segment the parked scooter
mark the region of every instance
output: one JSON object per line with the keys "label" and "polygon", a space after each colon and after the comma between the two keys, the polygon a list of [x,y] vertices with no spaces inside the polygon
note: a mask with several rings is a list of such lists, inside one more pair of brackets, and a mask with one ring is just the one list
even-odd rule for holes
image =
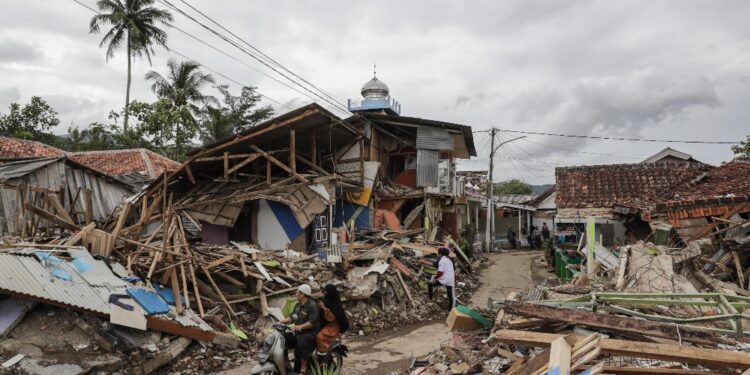
{"label": "parked scooter", "polygon": [[[288,358],[288,351],[294,347],[295,338],[292,330],[290,326],[281,324],[275,324],[272,331],[266,338],[262,347],[256,355],[257,364],[252,368],[250,373],[253,375],[287,375],[293,373],[291,363]],[[315,365],[319,368],[334,368],[341,369],[343,365],[343,358],[348,356],[348,348],[338,339],[332,346],[330,352],[323,354],[319,353],[315,350],[312,357],[312,362],[308,367],[308,373]]]}

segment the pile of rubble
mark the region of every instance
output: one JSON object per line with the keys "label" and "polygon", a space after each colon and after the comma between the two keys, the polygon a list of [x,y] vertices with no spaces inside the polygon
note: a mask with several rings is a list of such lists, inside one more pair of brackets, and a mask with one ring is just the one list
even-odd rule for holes
{"label": "pile of rubble", "polygon": [[[554,287],[538,286],[524,293],[491,299],[490,306],[494,311],[482,315],[495,320],[489,327],[479,324],[481,317],[473,317],[474,323],[451,327],[454,331],[440,349],[414,361],[410,374],[541,374],[546,373],[603,374],[750,374],[750,333],[747,329],[750,294],[747,289],[747,252],[750,248],[750,221],[739,217],[722,227],[715,226],[679,247],[662,245],[641,241],[607,250],[598,245],[589,264],[585,252],[583,262],[572,269],[574,276],[570,283]],[[471,318],[454,311],[451,315],[466,320]]]}
{"label": "pile of rubble", "polygon": [[[5,238],[0,246],[0,271],[4,276],[0,283],[0,316],[3,321],[0,332],[5,339],[0,349],[6,367],[35,373],[71,367],[71,374],[97,370],[124,373],[150,373],[163,366],[182,373],[203,373],[234,367],[251,360],[272,322],[288,316],[296,303],[293,293],[303,282],[311,285],[315,294],[327,284],[337,285],[341,291],[354,334],[365,335],[389,328],[398,323],[428,320],[443,315],[445,300],[428,301],[423,290],[436,269],[438,243],[424,241],[419,230],[401,232],[387,231],[352,233],[351,251],[340,264],[325,262],[316,254],[306,255],[291,250],[265,251],[247,243],[220,246],[190,242],[178,214],[167,219],[166,239],[162,227],[152,230],[145,241],[131,240],[121,234],[117,242],[101,241],[90,252],[92,233],[107,239],[118,233],[137,231],[115,222],[110,233],[90,225],[66,232],[31,239]],[[469,258],[454,246],[455,262],[460,265],[458,296],[466,299],[475,284]],[[44,340],[50,332],[57,340]],[[59,353],[76,353],[70,356]]]}

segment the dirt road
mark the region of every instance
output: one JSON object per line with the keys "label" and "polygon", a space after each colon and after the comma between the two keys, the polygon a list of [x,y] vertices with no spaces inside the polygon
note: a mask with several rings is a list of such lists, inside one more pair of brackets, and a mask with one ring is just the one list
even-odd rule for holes
{"label": "dirt road", "polygon": [[[345,373],[349,375],[380,375],[405,369],[410,363],[412,357],[422,356],[438,348],[441,342],[449,336],[445,321],[440,320],[433,322],[416,324],[373,336],[348,338],[346,342],[350,349],[350,354],[345,363]],[[486,307],[489,296],[502,297],[513,291],[520,291],[533,286],[538,274],[535,263],[544,256],[540,251],[532,252],[516,252],[500,254],[490,254],[483,269],[480,281],[481,285],[472,298],[471,305]],[[245,366],[222,373],[222,375],[247,374],[251,366]]]}
{"label": "dirt road", "polygon": [[[440,343],[448,337],[447,325],[442,321],[401,328],[395,332],[389,332],[379,336],[350,339],[349,344],[352,351],[346,363],[346,374],[356,375],[373,374],[373,375],[386,374],[406,368],[414,356],[422,356],[438,348]],[[513,291],[521,291],[534,285],[534,263],[544,256],[538,251],[531,252],[517,252],[489,255],[481,275],[480,286],[473,296],[470,304],[485,307],[490,296],[502,297]]]}
{"label": "dirt road", "polygon": [[514,291],[519,292],[535,285],[534,280],[532,267],[536,261],[543,258],[543,254],[539,251],[524,251],[522,252],[514,252],[499,254],[490,254],[487,261],[491,263],[483,271],[480,279],[481,285],[479,289],[473,294],[471,302],[472,306],[477,306],[486,307],[489,296],[501,298]]}

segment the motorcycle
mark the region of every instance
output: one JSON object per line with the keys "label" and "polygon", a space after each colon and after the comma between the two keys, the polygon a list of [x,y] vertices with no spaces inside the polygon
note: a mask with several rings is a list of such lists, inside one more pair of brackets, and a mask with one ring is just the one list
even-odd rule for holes
{"label": "motorcycle", "polygon": [[314,350],[312,358],[313,362],[312,367],[332,369],[343,369],[343,359],[348,356],[348,347],[341,342],[340,336],[332,345],[330,351],[326,353],[321,353],[316,350]]}
{"label": "motorcycle", "polygon": [[[251,370],[251,375],[285,375],[292,374],[292,368],[291,363],[288,358],[288,351],[294,347],[293,343],[296,341],[291,326],[280,324],[275,324],[272,331],[266,338],[262,347],[256,355],[255,359],[257,363]],[[316,349],[312,356],[312,362],[308,368],[308,374],[313,367],[321,368],[334,368],[341,369],[343,365],[343,358],[348,355],[348,348],[339,339],[334,342],[329,353],[319,353]]]}
{"label": "motorcycle", "polygon": [[289,343],[294,342],[294,334],[290,326],[281,324],[275,324],[272,331],[265,339],[262,347],[256,355],[255,359],[257,363],[251,370],[251,375],[271,375],[275,374],[284,375],[290,374],[292,370],[291,364],[288,358]]}

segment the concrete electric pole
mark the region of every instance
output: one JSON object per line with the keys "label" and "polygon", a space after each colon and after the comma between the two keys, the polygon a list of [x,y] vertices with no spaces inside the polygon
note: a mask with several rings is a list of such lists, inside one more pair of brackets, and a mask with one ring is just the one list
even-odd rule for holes
{"label": "concrete electric pole", "polygon": [[494,159],[495,153],[502,145],[527,137],[525,136],[521,136],[502,142],[495,147],[495,137],[497,129],[492,128],[490,132],[491,136],[491,147],[488,178],[487,207],[486,234],[486,239],[488,251],[492,251],[494,248],[495,232],[495,216],[494,193],[493,171],[494,167]]}

